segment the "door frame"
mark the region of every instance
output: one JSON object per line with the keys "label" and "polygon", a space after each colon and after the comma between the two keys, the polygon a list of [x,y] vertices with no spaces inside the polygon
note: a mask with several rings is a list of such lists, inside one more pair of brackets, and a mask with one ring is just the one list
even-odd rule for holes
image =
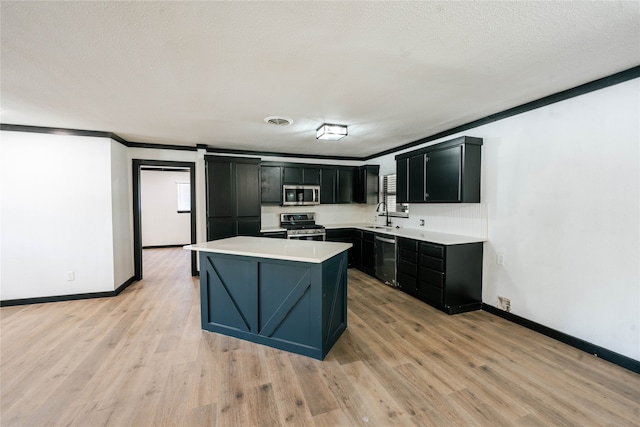
{"label": "door frame", "polygon": [[[134,254],[134,276],[135,280],[140,280],[143,278],[142,257],[142,235],[141,212],[141,201],[140,174],[142,166],[148,166],[174,168],[188,168],[190,176],[190,193],[191,201],[190,224],[191,244],[196,244],[196,191],[195,162],[155,160],[133,159],[132,164],[133,198],[133,220]],[[197,256],[196,252],[192,251],[191,256],[191,272],[192,276],[198,276],[197,263]]]}

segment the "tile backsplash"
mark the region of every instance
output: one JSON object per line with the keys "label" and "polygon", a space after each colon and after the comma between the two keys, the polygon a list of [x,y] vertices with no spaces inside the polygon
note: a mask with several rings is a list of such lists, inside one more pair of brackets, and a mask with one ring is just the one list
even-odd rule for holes
{"label": "tile backsplash", "polygon": [[[403,228],[407,228],[480,237],[487,238],[488,209],[487,205],[483,203],[470,203],[468,204],[409,204],[409,218],[391,218],[393,225],[398,225]],[[380,223],[384,222],[384,218],[380,217],[377,222]],[[420,220],[424,220],[424,226],[420,226]]]}
{"label": "tile backsplash", "polygon": [[[488,209],[487,205],[482,203],[477,204],[410,204],[408,218],[391,217],[392,225],[406,228],[480,237],[487,238],[487,227]],[[314,212],[316,216],[316,222],[322,225],[364,223],[373,223],[384,224],[386,218],[376,215],[376,205],[354,204],[324,205],[293,207],[283,207],[275,205],[262,205],[262,228],[278,227],[280,213],[295,212]],[[420,220],[424,220],[424,226],[420,226]]]}
{"label": "tile backsplash", "polygon": [[376,216],[375,210],[377,205],[369,204],[335,204],[337,205],[326,204],[326,205],[283,207],[276,205],[262,205],[261,218],[262,228],[279,227],[280,213],[303,213],[312,212],[316,214],[316,223],[322,225],[364,223],[371,223],[375,222]]}

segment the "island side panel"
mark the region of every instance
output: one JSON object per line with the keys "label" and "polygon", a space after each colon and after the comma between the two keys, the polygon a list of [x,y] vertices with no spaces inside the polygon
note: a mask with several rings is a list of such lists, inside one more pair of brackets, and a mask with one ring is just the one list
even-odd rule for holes
{"label": "island side panel", "polygon": [[[213,328],[234,330],[240,333],[255,333],[259,327],[257,318],[258,308],[256,289],[258,285],[258,272],[256,263],[250,259],[241,257],[223,258],[201,255],[200,262],[201,268],[201,306],[202,328],[209,330]],[[204,276],[202,273],[204,265]]]}
{"label": "island side panel", "polygon": [[296,352],[302,348],[306,349],[311,354],[320,355],[322,350],[321,344],[322,294],[321,282],[316,277],[321,268],[320,264],[296,262],[268,261],[260,261],[259,271],[260,281],[258,292],[260,327],[259,334],[278,343],[281,349]]}
{"label": "island side panel", "polygon": [[308,356],[322,360],[346,326],[346,251],[320,264],[212,253],[201,251],[200,255],[201,271],[201,302],[202,328],[209,331],[216,332]]}
{"label": "island side panel", "polygon": [[322,263],[322,277],[323,299],[322,309],[323,329],[322,335],[323,357],[325,357],[347,327],[347,275],[348,257],[347,252],[343,252]]}

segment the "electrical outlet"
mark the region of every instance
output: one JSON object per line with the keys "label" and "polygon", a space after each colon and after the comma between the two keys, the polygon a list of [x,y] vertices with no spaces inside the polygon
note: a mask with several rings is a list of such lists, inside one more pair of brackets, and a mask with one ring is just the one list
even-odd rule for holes
{"label": "electrical outlet", "polygon": [[422,226],[426,225],[425,224],[425,220],[424,219],[420,219],[419,221],[419,225]]}
{"label": "electrical outlet", "polygon": [[66,274],[66,280],[69,281],[74,281],[75,279],[75,272],[71,271],[68,271]]}
{"label": "electrical outlet", "polygon": [[498,308],[507,312],[510,312],[510,299],[503,297],[498,296]]}
{"label": "electrical outlet", "polygon": [[502,250],[498,250],[496,255],[496,264],[499,265],[504,265],[504,251]]}

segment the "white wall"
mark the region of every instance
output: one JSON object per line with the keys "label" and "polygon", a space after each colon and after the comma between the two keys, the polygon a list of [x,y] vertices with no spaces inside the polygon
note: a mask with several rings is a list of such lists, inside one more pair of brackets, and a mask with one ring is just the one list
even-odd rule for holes
{"label": "white wall", "polygon": [[[483,302],[496,306],[498,296],[510,297],[512,313],[640,361],[640,78],[511,117],[433,142],[437,143],[463,134],[484,138],[482,169],[482,207],[475,213],[466,214],[471,221],[479,222],[486,215],[488,240],[484,247]],[[450,225],[448,232],[456,232],[455,218],[431,218],[430,207],[412,204],[409,216],[426,215],[426,222],[439,221]],[[381,174],[396,170],[392,155],[371,160],[381,162]],[[503,267],[496,264],[496,250],[504,251],[505,261]],[[436,204],[434,212],[444,213],[448,208]],[[410,218],[405,224],[415,227]],[[453,209],[452,216],[461,214]]]}
{"label": "white wall", "polygon": [[[206,242],[206,202],[204,160],[205,150],[201,149],[197,151],[155,149],[143,148],[129,148],[127,154],[130,165],[133,159],[146,160],[157,160],[170,161],[191,162],[195,162],[195,182],[190,184],[195,185],[196,199],[196,243],[201,243]],[[129,196],[132,200],[132,186],[130,186],[130,192]],[[129,172],[129,178],[131,179],[132,170],[130,167]],[[188,217],[188,214],[182,214]],[[187,241],[190,241],[190,235]]]}
{"label": "white wall", "polygon": [[[1,131],[0,143],[1,194],[0,219],[1,268],[0,299],[5,300],[108,291],[114,290],[114,253],[111,166],[111,139],[101,138]],[[75,281],[67,281],[67,272],[74,272]]]}
{"label": "white wall", "polygon": [[132,201],[131,195],[132,181],[128,178],[131,165],[127,157],[127,147],[111,139],[111,174],[112,208],[113,240],[114,288],[117,289],[134,275],[133,242]]}
{"label": "white wall", "polygon": [[140,175],[141,203],[142,247],[155,246],[189,244],[191,240],[190,220],[191,215],[187,213],[177,213],[177,207],[178,195],[176,182],[190,182],[190,175],[188,171],[165,171],[158,170],[142,170]]}

